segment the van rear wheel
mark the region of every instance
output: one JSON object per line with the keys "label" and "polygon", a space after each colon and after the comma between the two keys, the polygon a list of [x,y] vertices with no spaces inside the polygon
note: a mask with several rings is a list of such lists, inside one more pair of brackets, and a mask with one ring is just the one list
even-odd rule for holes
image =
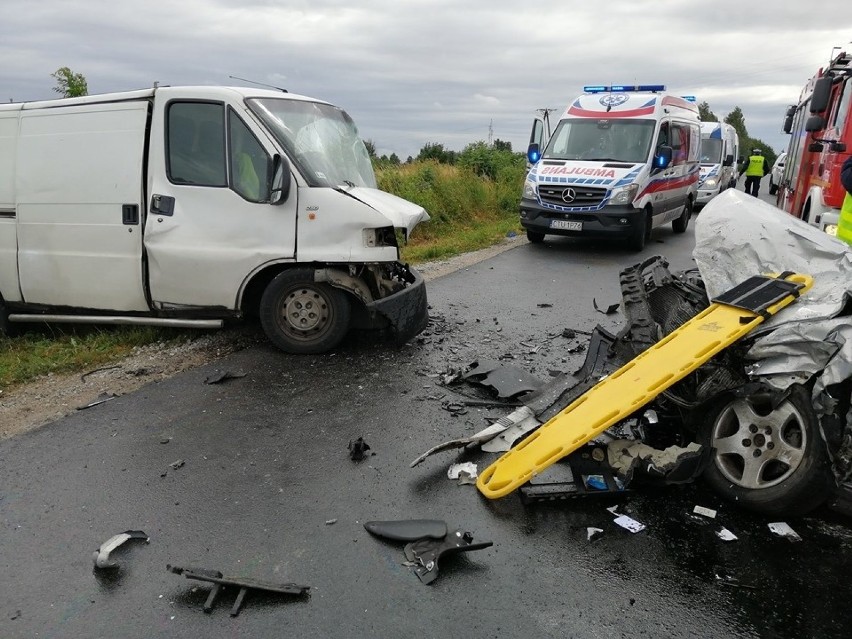
{"label": "van rear wheel", "polygon": [[261,324],[269,339],[279,348],[287,352],[299,354],[313,354],[327,351],[338,345],[344,338],[349,328],[351,313],[350,301],[345,293],[326,284],[314,281],[314,271],[310,269],[290,269],[282,272],[272,280],[263,293],[260,304],[259,313]]}

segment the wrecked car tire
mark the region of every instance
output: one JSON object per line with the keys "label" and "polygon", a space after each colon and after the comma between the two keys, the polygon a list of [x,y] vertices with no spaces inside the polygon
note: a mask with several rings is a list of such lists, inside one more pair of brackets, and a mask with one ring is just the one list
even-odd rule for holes
{"label": "wrecked car tire", "polygon": [[537,232],[529,230],[526,231],[527,238],[530,242],[536,244],[544,242],[545,234],[543,233]]}
{"label": "wrecked car tire", "polygon": [[313,354],[328,351],[340,343],[348,331],[351,314],[350,300],[344,292],[324,283],[314,282],[314,270],[301,268],[283,271],[271,281],[262,295],[259,311],[260,320],[265,333],[276,346],[287,352],[299,354]]}
{"label": "wrecked car tire", "polygon": [[704,426],[704,443],[712,449],[708,465],[704,472],[705,481],[724,498],[751,510],[772,515],[801,515],[817,507],[827,499],[833,489],[830,462],[808,391],[800,386],[794,386],[787,397],[773,410],[769,393],[740,397],[725,395],[714,402]]}

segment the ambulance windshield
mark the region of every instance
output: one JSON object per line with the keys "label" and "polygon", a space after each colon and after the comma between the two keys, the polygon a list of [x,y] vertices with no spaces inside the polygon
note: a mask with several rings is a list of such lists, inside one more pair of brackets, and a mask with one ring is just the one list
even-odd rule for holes
{"label": "ambulance windshield", "polygon": [[722,140],[718,138],[702,138],[701,143],[700,164],[717,164],[721,162]]}
{"label": "ambulance windshield", "polygon": [[648,120],[569,118],[560,121],[543,154],[544,159],[600,161],[612,161],[630,163],[644,163],[648,159],[656,121]]}
{"label": "ambulance windshield", "polygon": [[366,147],[360,138],[354,122],[346,112],[331,105],[301,100],[270,98],[254,98],[247,100],[248,106],[263,122],[286,151],[291,159],[311,186],[337,187],[343,185],[376,188],[376,179]]}

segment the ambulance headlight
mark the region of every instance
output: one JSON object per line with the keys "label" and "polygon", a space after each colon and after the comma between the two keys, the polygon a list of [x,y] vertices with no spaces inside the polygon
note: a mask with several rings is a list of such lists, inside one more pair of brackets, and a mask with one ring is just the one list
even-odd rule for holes
{"label": "ambulance headlight", "polygon": [[713,188],[717,186],[717,179],[715,178],[708,178],[708,179],[704,181],[703,186],[707,188]]}
{"label": "ambulance headlight", "polygon": [[837,237],[838,225],[834,224],[827,224],[824,228],[825,233],[831,236]]}
{"label": "ambulance headlight", "polygon": [[615,189],[610,200],[609,204],[614,205],[624,205],[632,203],[632,202],[636,195],[638,190],[638,184],[631,184],[619,189]]}
{"label": "ambulance headlight", "polygon": [[537,196],[536,195],[536,185],[534,181],[529,180],[525,180],[522,197],[524,199],[528,199],[535,200]]}

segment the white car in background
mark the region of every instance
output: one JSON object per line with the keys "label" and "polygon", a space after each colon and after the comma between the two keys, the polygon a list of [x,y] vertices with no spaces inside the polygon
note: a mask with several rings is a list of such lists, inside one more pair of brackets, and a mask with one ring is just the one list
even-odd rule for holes
{"label": "white car in background", "polygon": [[769,194],[774,195],[776,194],[783,175],[787,152],[782,152],[777,158],[771,170],[770,177]]}

